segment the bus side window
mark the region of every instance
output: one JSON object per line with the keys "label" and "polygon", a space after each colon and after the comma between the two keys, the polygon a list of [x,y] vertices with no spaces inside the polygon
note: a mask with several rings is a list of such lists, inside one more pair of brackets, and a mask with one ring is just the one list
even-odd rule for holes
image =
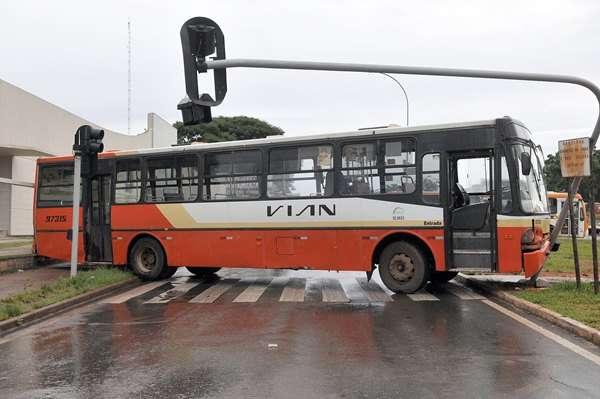
{"label": "bus side window", "polygon": [[377,155],[375,143],[362,143],[358,144],[343,145],[342,149],[342,158],[341,173],[343,180],[341,187],[341,195],[355,195],[376,194],[380,192],[380,181],[377,166]]}
{"label": "bus side window", "polygon": [[261,153],[257,150],[249,150],[245,151],[240,151],[216,153],[210,153],[205,155],[206,163],[204,181],[204,200],[225,200],[248,199],[259,198],[260,194],[259,185],[259,176],[261,172]]}
{"label": "bus side window", "polygon": [[118,204],[135,203],[139,202],[141,194],[141,188],[142,184],[140,163],[139,159],[133,159],[129,160],[122,160],[117,162],[117,170],[115,188],[115,203]]}
{"label": "bus side window", "polygon": [[422,158],[422,194],[423,202],[435,205],[440,205],[440,153],[431,153],[429,154],[425,154]]}
{"label": "bus side window", "polygon": [[[506,213],[512,211],[512,194],[510,178],[506,160],[505,156],[501,156],[501,212]],[[556,207],[556,200],[555,205]]]}
{"label": "bus side window", "polygon": [[313,197],[328,196],[333,194],[333,150],[331,145],[316,145],[310,146],[277,148],[270,151],[269,158],[269,173],[267,177],[267,195],[271,198],[302,197]]}
{"label": "bus side window", "polygon": [[385,162],[385,174],[384,179],[385,183],[384,188],[386,194],[411,193],[415,191],[416,187],[416,180],[415,141],[412,139],[404,139],[385,143],[385,152],[384,156]]}
{"label": "bus side window", "polygon": [[198,167],[196,157],[178,157],[174,160],[173,158],[152,159],[147,161],[147,181],[145,191],[145,201],[154,203],[167,202],[172,202],[193,201],[197,198],[198,190]]}

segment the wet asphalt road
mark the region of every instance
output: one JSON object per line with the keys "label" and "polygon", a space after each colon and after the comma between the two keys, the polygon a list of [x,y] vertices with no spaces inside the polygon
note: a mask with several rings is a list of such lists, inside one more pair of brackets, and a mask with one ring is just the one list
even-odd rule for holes
{"label": "wet asphalt road", "polygon": [[[271,285],[252,303],[233,302],[248,285],[242,280],[212,303],[190,303],[191,299],[216,283],[187,278],[183,270],[173,282],[198,283],[178,297],[170,298],[164,293],[175,285],[166,284],[120,304],[95,303],[0,339],[0,398],[392,398],[575,398],[600,397],[600,366],[497,311],[481,300],[466,300],[442,288],[428,287],[431,300],[414,300],[404,295],[394,295],[389,302],[370,302],[362,291],[349,289],[346,283],[363,274],[244,270],[221,273],[221,279],[287,277],[310,279],[304,302],[279,302],[283,286]],[[342,281],[351,303],[326,303],[326,287],[336,286],[335,281]],[[600,353],[594,346],[532,319],[596,355]],[[167,303],[144,303],[162,294]]]}

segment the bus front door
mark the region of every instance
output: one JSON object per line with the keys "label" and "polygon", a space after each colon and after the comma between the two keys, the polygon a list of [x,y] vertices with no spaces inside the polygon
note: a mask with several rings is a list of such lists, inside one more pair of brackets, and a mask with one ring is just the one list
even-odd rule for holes
{"label": "bus front door", "polygon": [[91,201],[89,234],[88,259],[91,262],[112,262],[111,212],[111,193],[112,175],[97,175],[91,181],[92,185],[91,190]]}
{"label": "bus front door", "polygon": [[449,167],[450,177],[447,219],[446,253],[448,261],[448,268],[457,270],[472,269],[493,271],[495,263],[495,220],[493,170],[493,151],[478,151],[468,153],[452,154],[449,158]]}

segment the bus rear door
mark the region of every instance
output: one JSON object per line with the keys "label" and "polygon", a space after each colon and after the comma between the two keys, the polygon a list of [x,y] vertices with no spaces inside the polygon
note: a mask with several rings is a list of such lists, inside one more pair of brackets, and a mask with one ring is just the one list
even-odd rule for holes
{"label": "bus rear door", "polygon": [[105,175],[97,175],[92,178],[91,183],[91,204],[89,225],[88,262],[112,262],[111,214],[111,194],[112,176],[107,174]]}

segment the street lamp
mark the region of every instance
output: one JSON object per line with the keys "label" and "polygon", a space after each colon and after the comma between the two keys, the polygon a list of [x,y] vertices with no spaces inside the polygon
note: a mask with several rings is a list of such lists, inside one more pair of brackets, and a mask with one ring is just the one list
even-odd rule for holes
{"label": "street lamp", "polygon": [[381,74],[386,76],[393,80],[402,90],[404,94],[406,102],[406,126],[409,126],[409,101],[406,90],[405,89],[401,83],[393,76],[391,74],[385,73],[382,72]]}

